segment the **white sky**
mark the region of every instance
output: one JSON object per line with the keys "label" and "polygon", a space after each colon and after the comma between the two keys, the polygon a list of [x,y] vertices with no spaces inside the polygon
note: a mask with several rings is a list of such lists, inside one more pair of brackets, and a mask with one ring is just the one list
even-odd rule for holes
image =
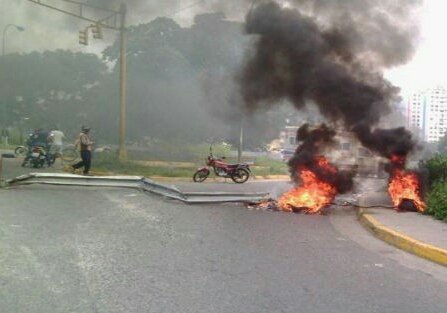
{"label": "white sky", "polygon": [[[27,52],[34,50],[55,49],[60,48],[78,51],[99,53],[109,42],[115,38],[115,32],[105,32],[105,41],[96,41],[88,47],[78,45],[77,33],[72,31],[81,27],[79,21],[66,19],[58,12],[51,12],[47,9],[35,5],[25,0],[0,0],[0,30],[8,23],[14,23],[25,27],[27,31],[19,33],[14,30],[8,31],[8,37],[7,52],[14,52],[20,51]],[[421,30],[421,38],[414,58],[406,65],[387,71],[386,76],[394,84],[402,88],[404,93],[438,85],[447,86],[447,0],[425,0],[421,12],[420,20]],[[184,25],[190,23],[193,15],[197,13],[203,13],[195,6],[190,9],[180,12],[172,17]],[[132,22],[139,22],[150,21],[154,16],[139,17]],[[69,24],[64,27],[53,27],[62,24]],[[194,3],[194,0],[189,2],[185,0],[185,4]],[[37,6],[31,11],[29,6]],[[35,27],[38,22],[40,27]]]}

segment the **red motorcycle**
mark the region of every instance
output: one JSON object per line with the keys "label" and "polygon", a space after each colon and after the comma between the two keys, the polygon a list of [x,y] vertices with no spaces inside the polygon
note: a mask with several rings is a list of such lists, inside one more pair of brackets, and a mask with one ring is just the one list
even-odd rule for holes
{"label": "red motorcycle", "polygon": [[214,157],[212,151],[212,146],[210,146],[210,153],[206,160],[206,167],[201,168],[197,170],[193,176],[194,182],[202,182],[206,180],[210,174],[210,168],[212,168],[216,176],[221,177],[230,178],[236,183],[244,183],[249,179],[251,171],[248,164],[244,163],[234,164],[229,164],[224,161],[225,157],[219,159]]}

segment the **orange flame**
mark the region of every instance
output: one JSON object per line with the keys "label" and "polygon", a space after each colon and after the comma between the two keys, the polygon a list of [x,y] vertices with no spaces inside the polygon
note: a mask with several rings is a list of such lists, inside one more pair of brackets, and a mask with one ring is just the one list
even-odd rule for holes
{"label": "orange flame", "polygon": [[[298,169],[302,184],[283,194],[278,200],[278,207],[282,210],[288,212],[292,212],[294,208],[299,208],[309,214],[316,214],[321,213],[321,209],[328,205],[334,198],[337,192],[336,187],[331,185],[328,183],[320,180],[312,171],[305,167]],[[330,164],[326,158],[319,156],[316,160],[317,165],[324,170],[330,173],[336,174],[337,170]]]}
{"label": "orange flame", "polygon": [[415,173],[411,172],[407,172],[401,169],[396,169],[392,172],[392,176],[388,187],[388,191],[391,198],[394,206],[398,207],[403,199],[408,199],[413,201],[415,205],[419,212],[423,212],[425,210],[426,206],[424,202],[420,196],[420,182],[418,177]]}

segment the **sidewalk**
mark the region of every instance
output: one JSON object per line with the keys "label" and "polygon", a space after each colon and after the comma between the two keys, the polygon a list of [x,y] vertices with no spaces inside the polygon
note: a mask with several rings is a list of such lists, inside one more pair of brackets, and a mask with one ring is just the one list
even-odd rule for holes
{"label": "sidewalk", "polygon": [[[380,208],[376,209],[359,209],[359,216],[360,222],[382,240],[401,249],[432,261],[447,266],[447,223],[442,222],[434,219],[432,217],[413,212],[409,212],[399,213],[391,209]],[[360,201],[361,206],[379,205],[390,206],[391,204],[386,191],[366,194]]]}

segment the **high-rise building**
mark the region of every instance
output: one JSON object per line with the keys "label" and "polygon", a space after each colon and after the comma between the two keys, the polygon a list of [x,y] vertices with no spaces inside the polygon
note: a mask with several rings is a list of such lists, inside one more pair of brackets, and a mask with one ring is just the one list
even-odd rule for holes
{"label": "high-rise building", "polygon": [[420,130],[420,134],[424,141],[431,142],[436,142],[447,133],[447,89],[443,87],[432,88],[411,94],[407,99],[408,117],[408,126],[411,128]]}

